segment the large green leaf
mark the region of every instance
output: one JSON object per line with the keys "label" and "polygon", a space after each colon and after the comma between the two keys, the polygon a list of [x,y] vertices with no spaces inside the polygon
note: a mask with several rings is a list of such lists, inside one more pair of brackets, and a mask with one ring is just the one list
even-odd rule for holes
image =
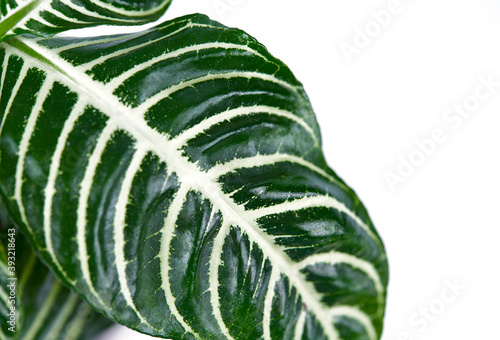
{"label": "large green leaf", "polygon": [[40,340],[44,339],[51,340],[90,339],[113,323],[109,320],[92,310],[90,306],[80,299],[77,294],[62,286],[43,263],[38,259],[25,239],[2,215],[1,199],[0,201],[0,339]]}
{"label": "large green leaf", "polygon": [[384,248],[360,200],[328,167],[322,155],[319,129],[305,93],[289,69],[246,33],[228,28],[199,15],[180,18],[139,34],[83,39],[62,38],[46,40],[18,37],[7,40],[1,47],[0,152],[0,193],[5,197],[9,212],[60,278],[88,300],[90,304],[118,322],[145,333],[177,339],[376,339],[381,335],[388,275]]}
{"label": "large green leaf", "polygon": [[44,0],[0,0],[0,41],[10,36],[25,33],[29,33],[45,37],[49,37],[55,34],[67,30],[102,25],[135,25],[142,24],[156,20],[162,15],[172,0]]}

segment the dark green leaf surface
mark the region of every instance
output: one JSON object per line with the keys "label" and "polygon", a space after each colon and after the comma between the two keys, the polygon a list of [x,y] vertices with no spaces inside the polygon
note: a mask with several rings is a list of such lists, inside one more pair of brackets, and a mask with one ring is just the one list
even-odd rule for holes
{"label": "dark green leaf surface", "polygon": [[151,22],[159,18],[165,11],[172,0],[48,0],[0,0],[0,41],[10,36],[25,33],[33,34],[45,37],[49,37],[57,33],[68,30],[103,25],[136,25]]}
{"label": "dark green leaf surface", "polygon": [[86,39],[56,39],[44,40],[21,37],[8,39],[0,48],[1,72],[0,124],[0,193],[5,197],[9,212],[60,278],[88,300],[91,305],[122,324],[150,334],[177,339],[378,339],[381,333],[388,273],[384,247],[359,199],[326,164],[321,151],[320,134],[307,97],[290,70],[252,38],[237,29],[228,29],[200,15],[180,18],[135,35]]}
{"label": "dark green leaf surface", "polygon": [[[37,257],[24,237],[4,218],[0,217],[0,339],[36,340],[65,340],[76,339],[86,340],[91,339],[106,328],[110,326],[112,322],[96,312],[76,294],[65,287],[52,275],[48,269]],[[0,199],[0,211],[2,209]]]}

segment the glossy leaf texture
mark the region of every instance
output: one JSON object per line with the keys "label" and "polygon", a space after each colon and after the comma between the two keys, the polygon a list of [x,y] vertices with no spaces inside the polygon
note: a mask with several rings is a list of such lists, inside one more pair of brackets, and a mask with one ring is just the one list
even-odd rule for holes
{"label": "glossy leaf texture", "polygon": [[43,263],[38,259],[25,238],[7,219],[0,216],[0,339],[39,340],[64,340],[91,339],[114,323],[96,312],[76,294],[72,292],[60,283]]}
{"label": "glossy leaf texture", "polygon": [[44,37],[49,37],[66,30],[105,25],[137,25],[155,21],[163,14],[170,4],[171,0],[40,0],[0,0],[0,41],[18,34],[28,33]]}
{"label": "glossy leaf texture", "polygon": [[0,151],[0,192],[7,200],[8,211],[58,276],[101,312],[124,325],[152,335],[177,339],[378,339],[382,330],[388,270],[383,245],[359,199],[327,165],[322,154],[320,133],[306,94],[289,69],[255,40],[240,30],[227,28],[198,14],[171,21],[137,34],[86,39],[61,38],[48,40],[19,37],[6,41],[1,48]]}

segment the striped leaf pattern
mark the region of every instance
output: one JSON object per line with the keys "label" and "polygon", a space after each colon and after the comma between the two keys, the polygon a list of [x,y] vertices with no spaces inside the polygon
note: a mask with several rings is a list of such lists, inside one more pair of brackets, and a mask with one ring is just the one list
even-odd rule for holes
{"label": "striped leaf pattern", "polygon": [[[8,224],[7,220],[0,218],[0,339],[41,340],[64,340],[91,339],[112,324],[112,322],[96,312],[76,294],[64,287],[60,283],[42,262],[38,259],[25,238],[12,226]],[[15,271],[10,265],[9,261],[15,262]]]}
{"label": "striped leaf pattern", "polygon": [[152,335],[180,339],[378,339],[381,333],[388,273],[384,248],[360,200],[324,162],[318,126],[306,95],[289,69],[246,33],[225,27],[199,14],[174,20],[138,34],[82,39],[59,38],[46,40],[18,37],[7,40],[1,47],[0,152],[0,189],[10,213],[60,278],[104,314],[127,326]]}
{"label": "striped leaf pattern", "polygon": [[159,18],[165,11],[172,0],[141,0],[137,1],[123,0],[0,0],[0,41],[10,36],[26,33],[47,37],[66,30],[89,27],[100,25],[136,25],[151,22]]}

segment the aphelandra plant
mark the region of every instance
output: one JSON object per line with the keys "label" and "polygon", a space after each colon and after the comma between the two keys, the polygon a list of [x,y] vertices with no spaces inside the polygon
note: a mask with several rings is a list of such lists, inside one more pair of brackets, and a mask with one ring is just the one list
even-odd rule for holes
{"label": "aphelandra plant", "polygon": [[[75,293],[64,287],[54,276],[45,265],[41,263],[23,236],[18,234],[18,232],[5,215],[0,206],[0,232],[2,237],[0,241],[0,285],[1,289],[0,298],[0,338],[5,339],[20,339],[24,340],[47,339],[91,339],[100,332],[113,324],[109,319],[94,311]],[[15,261],[19,273],[11,273],[10,261]],[[16,246],[15,250],[11,249],[12,245]],[[11,290],[15,290],[15,294],[11,294]],[[13,280],[17,276],[19,280]]]}
{"label": "aphelandra plant", "polygon": [[[366,211],[354,192],[327,166],[322,153],[319,129],[305,92],[290,70],[253,38],[239,30],[226,27],[201,15],[184,16],[138,33],[88,38],[50,38],[53,34],[69,29],[104,24],[138,24],[157,19],[168,6],[168,2],[83,0],[41,0],[18,2],[1,2],[0,87],[0,194],[10,219],[26,237],[33,250],[61,282],[107,318],[153,336],[178,339],[379,339],[382,331],[388,271],[384,247]],[[31,332],[32,339],[62,339],[81,336],[62,331],[80,309],[68,307],[64,315],[40,311],[53,310],[56,297],[37,287],[39,279],[24,279],[15,301],[27,316],[37,314],[42,326],[50,325],[59,316],[57,327],[32,329],[33,324],[18,322],[15,334],[2,325],[3,337],[25,339],[22,332]],[[37,259],[23,260],[29,251],[20,234],[16,234],[16,254],[18,283]],[[1,310],[9,308],[7,284],[0,286]],[[61,305],[80,304],[64,287]],[[7,238],[7,227],[1,233]]]}

